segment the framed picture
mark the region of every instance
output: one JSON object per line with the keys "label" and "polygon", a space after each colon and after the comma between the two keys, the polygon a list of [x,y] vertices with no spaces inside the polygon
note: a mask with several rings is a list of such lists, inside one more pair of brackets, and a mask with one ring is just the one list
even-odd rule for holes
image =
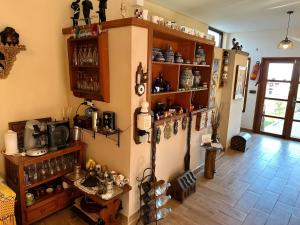
{"label": "framed picture", "polygon": [[216,93],[219,83],[220,64],[221,60],[219,59],[214,59],[213,62],[213,66],[211,80],[210,94],[209,101],[209,108],[214,108],[215,106],[215,101]]}
{"label": "framed picture", "polygon": [[245,96],[245,92],[246,74],[247,70],[246,67],[240,66],[238,65],[236,69],[236,74],[235,81],[234,92],[233,99],[237,100],[239,99],[243,99]]}

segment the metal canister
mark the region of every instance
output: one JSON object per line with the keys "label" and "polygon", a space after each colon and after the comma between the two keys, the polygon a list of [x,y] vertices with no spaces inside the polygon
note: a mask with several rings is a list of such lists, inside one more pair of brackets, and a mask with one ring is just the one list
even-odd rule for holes
{"label": "metal canister", "polygon": [[73,133],[73,140],[78,141],[81,139],[81,130],[78,126],[74,126]]}

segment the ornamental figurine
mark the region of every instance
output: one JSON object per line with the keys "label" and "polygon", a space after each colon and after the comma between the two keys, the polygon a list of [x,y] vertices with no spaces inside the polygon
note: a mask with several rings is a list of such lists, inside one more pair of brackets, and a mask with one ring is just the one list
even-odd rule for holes
{"label": "ornamental figurine", "polygon": [[98,0],[99,2],[99,11],[96,12],[99,14],[99,23],[104,22],[106,22],[106,14],[107,4],[107,0]]}
{"label": "ornamental figurine", "polygon": [[15,46],[19,44],[19,35],[14,28],[10,27],[6,27],[2,32],[0,32],[1,41],[3,44],[4,45]]}
{"label": "ornamental figurine", "polygon": [[243,46],[238,44],[240,43],[235,41],[237,40],[234,38],[232,40],[232,46],[233,44],[232,50],[235,50],[242,51]]}
{"label": "ornamental figurine", "polygon": [[73,27],[74,27],[78,26],[78,22],[80,14],[80,4],[79,6],[80,0],[74,0],[76,1],[72,2],[71,7],[73,10],[73,17],[70,18],[73,20]]}
{"label": "ornamental figurine", "polygon": [[93,5],[91,1],[89,0],[85,0],[82,2],[83,8],[83,12],[85,23],[88,24],[86,25],[91,24],[90,11],[93,9]]}

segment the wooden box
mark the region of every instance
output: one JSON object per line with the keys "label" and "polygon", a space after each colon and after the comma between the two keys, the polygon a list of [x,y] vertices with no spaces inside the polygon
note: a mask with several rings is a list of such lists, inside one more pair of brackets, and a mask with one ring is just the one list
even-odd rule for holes
{"label": "wooden box", "polygon": [[251,139],[251,135],[250,134],[245,132],[242,132],[238,135],[234,136],[231,140],[231,149],[236,150],[243,152],[245,152],[248,148],[249,140]]}
{"label": "wooden box", "polygon": [[182,203],[187,197],[196,192],[196,179],[191,171],[188,171],[171,181],[171,186],[168,192],[172,197],[174,199]]}

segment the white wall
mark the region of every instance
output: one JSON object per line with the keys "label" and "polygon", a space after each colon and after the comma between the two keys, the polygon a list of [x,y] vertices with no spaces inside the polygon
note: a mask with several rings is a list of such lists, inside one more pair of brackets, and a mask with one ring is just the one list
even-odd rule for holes
{"label": "white wall", "polygon": [[[278,43],[284,38],[286,30],[267,30],[265,31],[252,32],[236,33],[230,34],[227,43],[227,49],[232,47],[231,41],[234,36],[244,47],[243,50],[249,53],[252,61],[251,66],[251,71],[253,65],[256,61],[260,61],[262,57],[300,57],[300,42],[294,41],[294,48],[289,50],[281,50],[277,49]],[[254,117],[255,108],[256,100],[256,94],[252,94],[248,93],[246,112],[243,114],[241,128],[252,129]],[[290,31],[290,36],[294,36],[300,39],[300,29]],[[257,90],[256,83],[256,81],[249,81],[249,90]]]}

